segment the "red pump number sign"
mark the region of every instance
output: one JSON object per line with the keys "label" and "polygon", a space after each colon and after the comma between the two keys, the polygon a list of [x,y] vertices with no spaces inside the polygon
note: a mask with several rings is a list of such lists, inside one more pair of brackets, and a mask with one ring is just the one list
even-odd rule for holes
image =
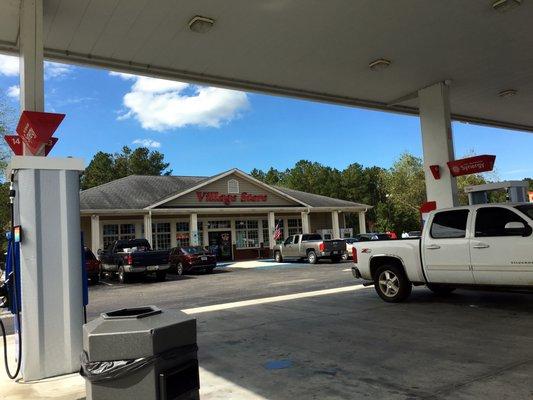
{"label": "red pump number sign", "polygon": [[5,135],[4,138],[15,155],[23,155],[23,145],[25,145],[32,155],[37,155],[44,146],[45,157],[54,146],[58,139],[52,136],[64,118],[65,114],[50,113],[29,111],[24,111],[21,115],[16,131],[18,135]]}

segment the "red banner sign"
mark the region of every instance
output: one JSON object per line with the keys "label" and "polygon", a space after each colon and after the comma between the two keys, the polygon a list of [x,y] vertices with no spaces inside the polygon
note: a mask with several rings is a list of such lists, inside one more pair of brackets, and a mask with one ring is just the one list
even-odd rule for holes
{"label": "red banner sign", "polygon": [[481,156],[476,156],[458,160],[448,162],[447,164],[450,170],[451,175],[455,177],[465,175],[473,174],[490,171],[493,169],[496,157],[495,155],[479,155]]}
{"label": "red banner sign", "polygon": [[204,192],[200,191],[195,193],[199,202],[213,202],[222,203],[226,205],[229,205],[237,201],[242,202],[267,202],[267,195],[257,195],[244,192],[239,195],[235,194],[225,194],[217,192]]}
{"label": "red banner sign", "polygon": [[59,139],[55,137],[51,137],[47,142],[44,149],[45,156],[47,156],[57,142],[58,140]]}
{"label": "red banner sign", "polygon": [[46,145],[59,125],[65,117],[65,114],[48,113],[28,111],[23,111],[18,124],[16,130],[22,141],[25,143],[32,154],[36,155],[44,144]]}

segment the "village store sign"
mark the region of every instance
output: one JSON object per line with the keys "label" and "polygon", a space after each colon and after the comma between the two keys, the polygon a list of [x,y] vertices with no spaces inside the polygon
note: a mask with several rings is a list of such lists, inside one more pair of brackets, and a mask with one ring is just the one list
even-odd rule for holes
{"label": "village store sign", "polygon": [[267,202],[267,195],[265,194],[257,195],[244,192],[240,194],[225,194],[217,192],[209,192],[197,191],[196,195],[199,202],[209,202],[222,203],[228,206],[235,202],[244,203]]}

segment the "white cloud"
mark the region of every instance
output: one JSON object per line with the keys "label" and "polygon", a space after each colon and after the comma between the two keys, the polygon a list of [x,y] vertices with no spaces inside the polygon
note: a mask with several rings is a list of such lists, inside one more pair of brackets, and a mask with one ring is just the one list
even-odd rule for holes
{"label": "white cloud", "polygon": [[132,144],[136,144],[143,147],[152,148],[157,148],[161,147],[161,143],[152,139],[135,139]]}
{"label": "white cloud", "polygon": [[134,82],[131,89],[122,99],[127,111],[117,119],[136,118],[144,129],[160,131],[188,126],[213,127],[218,127],[236,118],[250,106],[245,92],[209,87],[203,87],[186,83],[146,77],[140,77],[125,73],[111,72],[110,75]]}
{"label": "white cloud", "polygon": [[19,74],[19,62],[17,57],[9,56],[0,54],[0,74],[7,76],[18,76]]}
{"label": "white cloud", "polygon": [[14,99],[18,99],[20,95],[20,87],[17,85],[13,85],[8,88],[6,92],[7,92],[7,96],[8,96]]}
{"label": "white cloud", "polygon": [[[5,55],[0,54],[0,74],[3,75],[13,77],[19,76],[19,61],[18,57]],[[53,62],[45,62],[44,68],[45,78],[57,78],[62,77],[71,73],[73,68],[72,66],[64,64]]]}

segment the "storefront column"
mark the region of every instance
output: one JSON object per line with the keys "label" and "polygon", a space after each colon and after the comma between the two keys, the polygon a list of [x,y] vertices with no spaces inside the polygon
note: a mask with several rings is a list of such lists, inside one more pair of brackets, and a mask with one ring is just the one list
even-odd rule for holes
{"label": "storefront column", "polygon": [[97,215],[91,215],[91,249],[95,254],[100,248],[101,250],[100,237],[100,223],[99,216]]}
{"label": "storefront column", "polygon": [[153,246],[152,237],[152,218],[151,211],[148,215],[144,215],[144,238],[149,242],[151,246]]}
{"label": "storefront column", "polygon": [[177,246],[177,240],[176,236],[177,236],[176,226],[176,222],[175,220],[171,220],[170,222],[171,226],[170,230],[171,234],[171,248],[173,248]]}
{"label": "storefront column", "polygon": [[337,211],[332,211],[331,215],[332,217],[332,237],[333,239],[337,239],[340,238],[339,216],[339,212]]}
{"label": "storefront column", "polygon": [[359,227],[359,233],[366,233],[366,218],[365,214],[367,214],[363,211],[362,211],[358,213]]}
{"label": "storefront column", "polygon": [[193,212],[190,216],[189,228],[190,230],[190,237],[189,241],[191,246],[195,246],[199,245],[198,229],[198,225],[197,214]]}
{"label": "storefront column", "polygon": [[275,228],[275,213],[273,212],[269,212],[268,215],[268,225],[269,241],[270,249],[273,249],[275,242],[273,238],[273,236]]}
{"label": "storefront column", "polygon": [[303,212],[301,213],[302,225],[302,233],[305,234],[306,234],[310,233],[310,222],[309,213],[307,212]]}

